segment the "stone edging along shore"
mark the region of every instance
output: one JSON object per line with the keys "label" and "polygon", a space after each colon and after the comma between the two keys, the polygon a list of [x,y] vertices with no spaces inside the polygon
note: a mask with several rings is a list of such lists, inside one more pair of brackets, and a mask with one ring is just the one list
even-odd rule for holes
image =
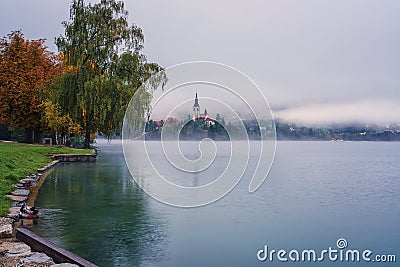
{"label": "stone edging along shore", "polygon": [[[7,217],[0,217],[0,266],[23,266],[26,264],[35,266],[38,264],[41,266],[57,266],[50,257],[43,253],[33,252],[27,244],[18,241],[15,237],[15,228],[16,228],[22,225],[20,223],[15,221],[19,213],[21,204],[25,202],[29,205],[33,205],[39,189],[51,169],[60,162],[91,162],[96,161],[97,151],[93,149],[93,154],[57,154],[52,156],[53,161],[42,168],[38,169],[36,174],[29,175],[14,184],[15,190],[9,195],[6,196],[12,200],[12,206]],[[62,266],[79,266],[74,264],[64,263]],[[24,220],[24,224],[28,222],[33,220]]]}

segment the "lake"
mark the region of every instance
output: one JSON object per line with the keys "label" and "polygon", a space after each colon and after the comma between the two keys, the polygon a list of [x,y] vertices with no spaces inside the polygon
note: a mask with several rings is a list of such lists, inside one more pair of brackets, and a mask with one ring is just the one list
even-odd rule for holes
{"label": "lake", "polygon": [[[311,249],[318,251],[331,247],[337,249],[338,238],[345,238],[349,249],[370,250],[375,254],[395,254],[400,261],[400,143],[388,142],[278,142],[275,160],[268,178],[258,191],[252,194],[247,191],[252,174],[247,172],[235,189],[223,198],[212,204],[197,208],[177,208],[160,203],[147,195],[135,184],[126,166],[120,142],[114,141],[110,144],[103,141],[96,145],[101,149],[96,163],[63,163],[56,166],[41,187],[35,205],[41,210],[41,217],[36,225],[29,228],[37,234],[101,266],[328,266],[360,266],[366,263],[324,261],[316,263],[302,262],[281,262],[276,259],[263,262],[257,259],[257,253],[267,245],[269,249],[289,251]],[[396,263],[378,263],[368,262],[372,266],[396,266]]]}

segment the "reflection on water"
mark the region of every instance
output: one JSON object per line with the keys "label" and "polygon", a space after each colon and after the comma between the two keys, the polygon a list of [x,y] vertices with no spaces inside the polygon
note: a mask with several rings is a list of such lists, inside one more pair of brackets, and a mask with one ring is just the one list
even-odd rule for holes
{"label": "reflection on water", "polygon": [[[266,244],[272,249],[325,249],[330,246],[334,247],[337,239],[343,237],[347,239],[350,248],[369,249],[375,252],[396,254],[400,259],[400,234],[398,227],[400,220],[400,179],[398,171],[400,164],[400,143],[279,142],[275,162],[266,183],[255,194],[248,194],[247,190],[251,177],[249,172],[232,192],[218,202],[201,208],[187,209],[170,207],[151,199],[134,184],[125,165],[120,146],[115,143],[110,146],[102,143],[97,163],[60,164],[56,167],[41,188],[35,204],[41,209],[42,215],[37,225],[29,226],[38,234],[102,266],[287,266],[311,266],[308,262],[286,263],[257,261],[256,252]],[[311,264],[317,266],[362,266],[366,263],[322,262]],[[386,264],[370,263],[367,266],[382,266]],[[250,164],[257,164],[250,157]]]}
{"label": "reflection on water", "polygon": [[33,231],[55,243],[76,253],[102,266],[124,266],[137,265],[141,262],[159,257],[162,250],[158,248],[163,246],[165,242],[165,222],[148,206],[148,197],[141,192],[135,185],[126,169],[124,160],[121,156],[119,147],[109,146],[106,152],[100,154],[96,163],[64,163],[57,166],[49,176],[43,185],[34,204],[39,207],[41,214],[38,225],[33,227]]}

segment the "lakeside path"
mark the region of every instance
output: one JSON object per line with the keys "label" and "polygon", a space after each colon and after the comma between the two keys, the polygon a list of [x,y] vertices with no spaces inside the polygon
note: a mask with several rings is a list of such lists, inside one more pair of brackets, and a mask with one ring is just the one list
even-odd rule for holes
{"label": "lakeside path", "polygon": [[[31,200],[33,195],[37,194],[38,188],[45,178],[47,171],[60,161],[81,161],[81,159],[92,161],[96,156],[96,152],[91,149],[78,149],[55,146],[29,145],[12,142],[0,141],[0,217],[0,248],[0,266],[16,266],[16,264],[22,264],[25,266],[57,266],[50,257],[43,253],[33,252],[28,245],[17,241],[15,237],[14,227],[17,223],[11,217],[18,215],[19,211],[19,204]],[[68,266],[77,266],[72,264]]]}

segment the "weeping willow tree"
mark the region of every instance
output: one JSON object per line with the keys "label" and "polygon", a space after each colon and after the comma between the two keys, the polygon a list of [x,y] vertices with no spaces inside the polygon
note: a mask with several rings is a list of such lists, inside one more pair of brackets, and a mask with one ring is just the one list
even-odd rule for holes
{"label": "weeping willow tree", "polygon": [[70,12],[70,20],[62,23],[65,29],[65,35],[55,39],[64,63],[65,72],[59,83],[56,102],[61,106],[64,114],[68,114],[76,122],[80,123],[84,130],[85,136],[85,147],[89,147],[90,137],[96,131],[109,137],[114,134],[120,134],[125,110],[136,89],[140,87],[149,77],[163,69],[157,63],[147,63],[146,56],[141,53],[144,41],[144,36],[141,29],[135,25],[128,25],[128,13],[124,8],[123,1],[103,0],[96,4],[87,4],[82,0],[74,0],[71,5]]}

